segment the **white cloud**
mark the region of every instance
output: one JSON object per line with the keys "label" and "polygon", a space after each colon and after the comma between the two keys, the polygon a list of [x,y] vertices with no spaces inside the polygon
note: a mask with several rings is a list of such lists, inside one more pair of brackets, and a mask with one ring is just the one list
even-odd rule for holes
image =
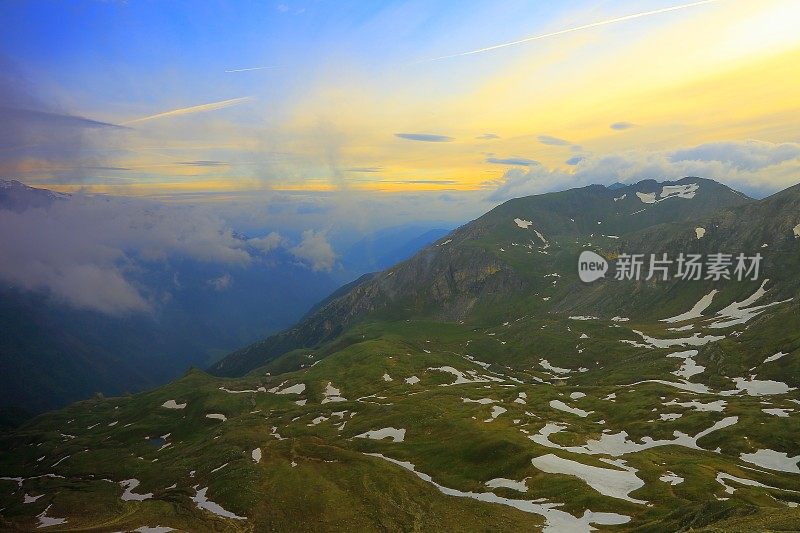
{"label": "white cloud", "polygon": [[0,249],[2,253],[0,264],[0,280],[24,290],[44,291],[73,306],[114,314],[150,310],[157,296],[149,295],[146,287],[135,281],[136,277],[148,263],[161,261],[173,257],[183,257],[201,261],[245,266],[251,259],[244,246],[220,218],[188,207],[162,205],[152,202],[123,198],[99,197],[77,195],[53,202],[50,206],[17,211],[0,209]]}
{"label": "white cloud", "polygon": [[232,276],[228,273],[222,274],[222,276],[208,280],[209,285],[211,285],[216,291],[220,292],[225,290],[231,286],[232,280]]}
{"label": "white cloud", "polygon": [[321,270],[330,271],[335,263],[336,255],[333,250],[325,235],[322,231],[305,230],[302,235],[302,240],[300,244],[294,247],[289,250],[292,255],[306,264],[314,271],[319,271]]}
{"label": "white cloud", "polygon": [[800,176],[800,144],[794,143],[779,144],[759,141],[727,141],[710,143],[675,150],[649,153],[637,151],[600,155],[586,155],[574,165],[574,172],[535,166],[525,169],[511,169],[505,173],[501,182],[487,199],[495,202],[517,197],[591,184],[608,184],[616,182],[634,182],[646,179],[673,180],[688,176],[695,176],[714,179],[751,195],[762,196],[795,184]]}
{"label": "white cloud", "polygon": [[274,231],[263,237],[252,238],[247,240],[247,244],[253,248],[263,253],[268,253],[284,245],[286,240],[277,232]]}

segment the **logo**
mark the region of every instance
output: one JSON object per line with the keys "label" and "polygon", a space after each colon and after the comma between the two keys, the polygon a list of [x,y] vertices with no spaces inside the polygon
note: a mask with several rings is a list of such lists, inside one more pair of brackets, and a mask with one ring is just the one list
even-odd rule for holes
{"label": "logo", "polygon": [[[708,280],[712,281],[731,280],[757,280],[760,276],[763,257],[759,252],[751,256],[741,253],[713,253],[705,254],[680,253],[672,259],[668,253],[654,254],[619,253],[610,258],[613,263],[613,280],[666,281],[672,279],[693,281]],[[578,259],[578,273],[581,281],[589,283],[606,276],[610,266],[607,259],[593,251],[583,250]]]}
{"label": "logo", "polygon": [[605,258],[592,251],[582,251],[579,257],[578,266],[578,272],[580,280],[587,283],[592,282],[604,276],[608,270],[609,266]]}

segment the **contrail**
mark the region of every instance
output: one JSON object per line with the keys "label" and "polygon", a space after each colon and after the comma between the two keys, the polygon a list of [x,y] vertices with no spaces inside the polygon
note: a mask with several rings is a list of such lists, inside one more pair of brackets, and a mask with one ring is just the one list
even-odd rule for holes
{"label": "contrail", "polygon": [[120,124],[126,125],[150,120],[162,118],[216,110],[240,104],[252,99],[253,97],[249,96],[210,103],[172,110],[128,121]]}
{"label": "contrail", "polygon": [[422,63],[478,54],[498,49],[530,42],[570,33],[640,18],[694,7],[719,1],[722,0],[702,0],[693,2],[645,12],[638,13],[583,25],[558,31],[533,36],[514,41],[466,52],[458,53],[419,61],[416,63]]}
{"label": "contrail", "polygon": [[260,66],[262,67],[243,68],[239,69],[235,69],[225,70],[226,73],[232,73],[241,72],[252,71],[268,69],[275,69],[279,67],[273,66]]}

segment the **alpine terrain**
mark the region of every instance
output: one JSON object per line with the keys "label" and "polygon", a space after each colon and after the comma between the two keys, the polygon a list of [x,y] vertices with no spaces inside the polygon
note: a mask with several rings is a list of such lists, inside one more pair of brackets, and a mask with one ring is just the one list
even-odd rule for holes
{"label": "alpine terrain", "polygon": [[[673,182],[646,181],[615,187],[597,185],[511,200],[433,242],[408,260],[361,278],[328,297],[291,328],[226,356],[205,372],[195,369],[167,385],[135,395],[87,400],[39,416],[0,438],[0,529],[58,531],[638,531],[790,531],[800,519],[800,184],[758,201],[711,180],[689,177]],[[591,283],[579,280],[578,257],[588,250],[610,265],[606,275]],[[697,277],[677,275],[690,253],[703,258],[705,270]],[[644,259],[640,275],[626,274],[624,261],[634,254]]]}

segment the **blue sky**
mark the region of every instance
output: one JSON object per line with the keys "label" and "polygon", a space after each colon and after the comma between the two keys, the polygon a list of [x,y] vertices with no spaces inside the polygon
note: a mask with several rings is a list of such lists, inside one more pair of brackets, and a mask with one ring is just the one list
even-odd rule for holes
{"label": "blue sky", "polygon": [[[150,195],[261,190],[281,191],[454,192],[527,194],[589,183],[677,177],[691,170],[761,194],[792,184],[798,158],[775,155],[797,152],[799,114],[795,96],[800,90],[795,64],[800,52],[796,23],[800,9],[794,0],[623,1],[511,2],[157,2],[133,1],[7,2],[0,5],[3,80],[0,107],[21,107],[94,120],[127,128],[76,126],[75,131],[40,130],[41,115],[27,122],[16,113],[12,127],[1,136],[0,169],[7,176],[63,190],[83,188],[114,194]],[[767,166],[745,168],[734,164],[756,151]],[[700,156],[676,166],[672,153],[691,149]]]}

